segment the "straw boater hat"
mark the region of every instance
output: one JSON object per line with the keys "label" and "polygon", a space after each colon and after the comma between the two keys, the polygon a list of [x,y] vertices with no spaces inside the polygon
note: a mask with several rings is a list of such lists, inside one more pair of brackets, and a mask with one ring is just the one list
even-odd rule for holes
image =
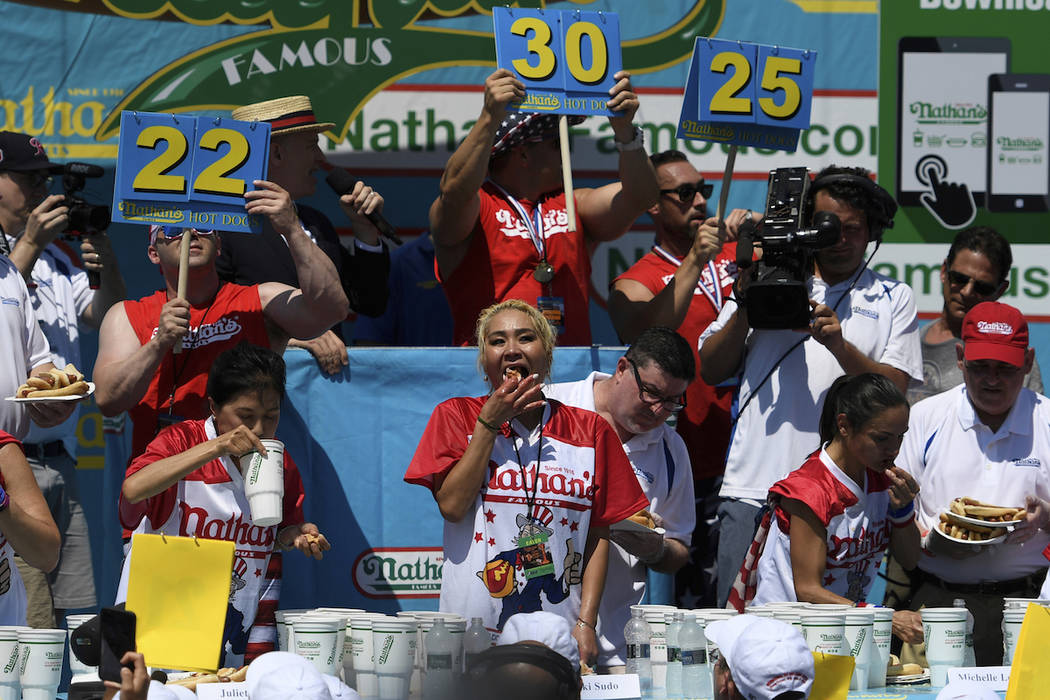
{"label": "straw boater hat", "polygon": [[268,122],[271,126],[271,134],[276,135],[307,132],[319,133],[333,128],[336,124],[329,122],[317,122],[309,97],[300,95],[279,98],[240,107],[232,110],[232,116],[235,120]]}

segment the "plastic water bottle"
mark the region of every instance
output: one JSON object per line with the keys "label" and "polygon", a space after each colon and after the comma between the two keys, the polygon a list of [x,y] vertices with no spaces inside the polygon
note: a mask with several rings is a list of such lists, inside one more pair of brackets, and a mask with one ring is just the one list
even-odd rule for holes
{"label": "plastic water bottle", "polygon": [[624,632],[626,647],[626,674],[638,674],[642,697],[648,697],[651,693],[650,637],[651,631],[649,626],[644,617],[644,609],[637,606],[631,606],[631,618],[625,627]]}
{"label": "plastic water bottle", "polygon": [[425,662],[425,674],[423,680],[423,696],[428,700],[448,700],[452,695],[455,684],[453,659],[455,654],[454,644],[451,633],[446,626],[444,620],[437,618],[425,636],[426,657]]}
{"label": "plastic water bottle", "polygon": [[491,647],[491,633],[485,628],[481,617],[473,617],[469,626],[465,633],[464,643],[465,661],[465,668],[460,671],[464,672],[472,667],[478,655]]}
{"label": "plastic water bottle", "polygon": [[703,630],[695,615],[686,613],[678,633],[678,641],[680,649],[682,668],[682,695],[687,698],[706,698],[712,696],[712,685],[707,656],[707,644]]}
{"label": "plastic water bottle", "polygon": [[681,628],[684,621],[684,612],[666,613],[667,623],[667,630],[666,634],[667,646],[666,697],[670,700],[679,700],[683,698],[682,685],[682,675],[683,671],[679,638]]}
{"label": "plastic water bottle", "polygon": [[[967,611],[967,618],[963,667],[976,667],[975,654],[973,644],[974,618],[971,612]],[[953,599],[953,607],[960,608],[966,608],[965,599]]]}

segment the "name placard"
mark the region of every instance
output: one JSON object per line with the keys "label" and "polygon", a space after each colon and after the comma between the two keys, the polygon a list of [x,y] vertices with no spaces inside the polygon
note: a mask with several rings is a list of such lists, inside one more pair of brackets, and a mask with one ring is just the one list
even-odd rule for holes
{"label": "name placard", "polygon": [[960,680],[975,685],[979,685],[998,692],[1004,692],[1008,689],[1011,667],[1006,665],[996,667],[969,667],[949,668],[947,677],[949,682]]}
{"label": "name placard", "polygon": [[249,700],[249,694],[246,682],[228,682],[224,683],[210,683],[198,685],[196,691],[199,700]]}
{"label": "name placard", "polygon": [[641,698],[640,684],[637,674],[619,674],[615,675],[593,675],[583,676],[583,686],[581,694],[581,700],[636,700]]}

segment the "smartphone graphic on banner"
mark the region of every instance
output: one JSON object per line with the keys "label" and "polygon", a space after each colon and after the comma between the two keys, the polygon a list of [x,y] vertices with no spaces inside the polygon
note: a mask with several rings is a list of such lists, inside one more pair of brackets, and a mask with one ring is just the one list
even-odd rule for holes
{"label": "smartphone graphic on banner", "polygon": [[1045,212],[1050,210],[1050,160],[1048,150],[1050,138],[1050,74],[992,74],[988,80],[990,113],[989,124],[989,144],[987,164],[988,194],[985,207],[994,212]]}
{"label": "smartphone graphic on banner", "polygon": [[1010,42],[1008,38],[984,37],[902,37],[898,45],[897,171],[897,200],[903,206],[920,206],[923,192],[929,192],[933,184],[927,166],[931,161],[937,163],[936,173],[937,179],[967,185],[977,207],[983,204],[986,190],[986,163],[988,144],[988,103],[987,78],[993,74],[1009,72]]}

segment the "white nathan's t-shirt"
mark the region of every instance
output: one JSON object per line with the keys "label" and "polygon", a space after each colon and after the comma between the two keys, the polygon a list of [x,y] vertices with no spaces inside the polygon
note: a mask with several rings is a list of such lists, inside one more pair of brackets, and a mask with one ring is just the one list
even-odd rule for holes
{"label": "white nathan's t-shirt", "polygon": [[[685,443],[676,431],[665,424],[655,429],[633,437],[623,444],[636,478],[650,504],[648,509],[659,526],[665,529],[665,537],[681,541],[686,547],[690,545],[695,524],[694,490],[689,458]],[[624,630],[630,617],[630,605],[640,603],[645,595],[647,567],[637,558],[615,543],[611,543],[606,583],[599,610],[598,633],[599,651],[598,662],[599,666],[618,666],[626,663]],[[608,374],[593,372],[584,380],[555,384],[544,388],[544,395],[572,406],[594,411],[594,382],[609,378]]]}
{"label": "white nathan's t-shirt", "polygon": [[[770,494],[774,499],[789,498],[800,501],[810,508],[827,530],[827,555],[822,586],[832,592],[854,601],[863,601],[875,580],[884,552],[888,547],[893,526],[889,519],[891,483],[884,474],[866,469],[864,489],[860,487],[837,466],[825,450],[821,449],[795,471],[772,487]],[[790,517],[778,504],[775,508],[764,550],[759,560],[757,589],[753,605],[784,601],[796,601],[791,562]]]}
{"label": "white nathan's t-shirt", "polygon": [[[120,497],[119,512],[122,526],[136,533],[150,533],[233,541],[235,548],[227,622],[224,666],[240,665],[266,581],[266,570],[279,528],[303,522],[302,503],[304,497],[300,475],[287,451],[284,456],[284,516],[280,525],[264,527],[252,523],[242,475],[232,459],[225,457],[209,462],[188,475],[165,491],[134,505]],[[183,421],[161,431],[144,452],[128,466],[127,477],[163,458],[179,454],[194,446],[216,437],[213,417],[206,420]],[[131,554],[125,557],[116,602],[126,600]]]}
{"label": "white nathan's t-shirt", "polygon": [[[738,403],[740,413],[731,440],[720,496],[763,501],[770,486],[801,464],[820,444],[818,425],[824,398],[833,381],[845,373],[830,351],[808,335],[792,330],[750,330],[741,364]],[[810,299],[834,307],[841,324],[843,338],[867,357],[901,370],[916,382],[922,382],[923,373],[916,310],[911,287],[865,268],[850,292],[848,280],[830,287],[819,278],[811,277],[807,283]],[[729,299],[716,320],[702,333],[700,344],[727,324],[738,306]],[[804,337],[801,346],[787,352]]]}
{"label": "white nathan's t-shirt", "polygon": [[25,439],[30,425],[30,420],[24,404],[3,400],[14,396],[33,368],[51,361],[49,345],[38,325],[26,284],[14,264],[5,256],[0,256],[0,359],[0,429],[20,440]]}
{"label": "white nathan's t-shirt", "polygon": [[[481,619],[491,632],[501,631],[506,620],[515,613],[543,610],[561,615],[573,625],[579,613],[583,559],[589,529],[618,522],[648,505],[616,434],[604,419],[594,413],[548,401],[539,426],[531,432],[514,419],[496,438],[489,464],[488,477],[466,515],[458,522],[445,521],[443,539],[444,559],[439,609]],[[467,447],[486,397],[447,399],[435,408],[404,479],[433,489],[436,477],[446,475],[459,461]],[[528,579],[525,575],[526,558],[540,555],[536,550],[519,551],[518,538],[532,534],[547,536],[546,553],[554,571]]]}

